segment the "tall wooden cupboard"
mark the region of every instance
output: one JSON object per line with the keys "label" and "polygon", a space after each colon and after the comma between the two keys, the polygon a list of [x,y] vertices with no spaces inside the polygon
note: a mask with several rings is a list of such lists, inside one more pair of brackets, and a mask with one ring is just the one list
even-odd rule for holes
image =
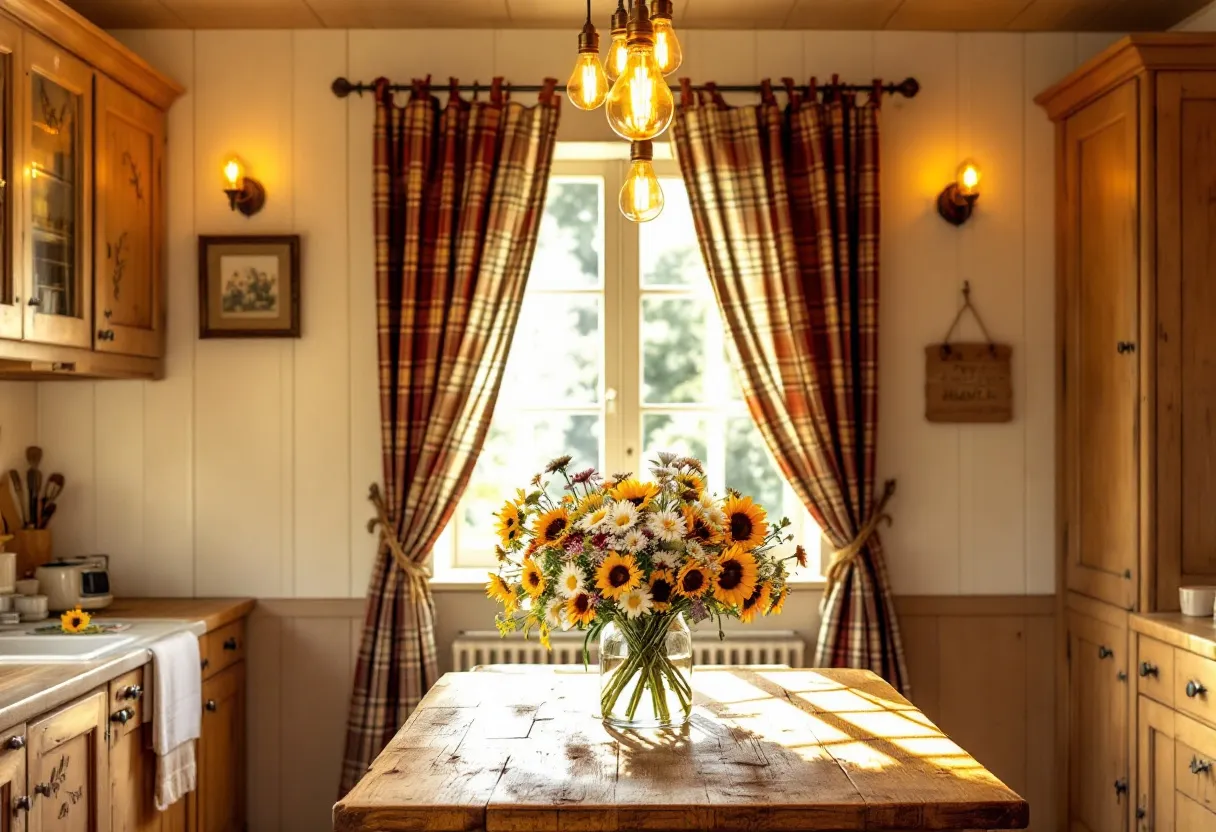
{"label": "tall wooden cupboard", "polygon": [[1036,98],[1056,125],[1059,567],[1062,674],[1057,713],[1061,771],[1067,778],[1059,828],[1081,832],[1118,832],[1149,827],[1137,813],[1143,803],[1135,778],[1138,667],[1128,626],[1128,612],[1177,610],[1180,583],[1216,581],[1216,36],[1207,34],[1154,34],[1126,37]]}

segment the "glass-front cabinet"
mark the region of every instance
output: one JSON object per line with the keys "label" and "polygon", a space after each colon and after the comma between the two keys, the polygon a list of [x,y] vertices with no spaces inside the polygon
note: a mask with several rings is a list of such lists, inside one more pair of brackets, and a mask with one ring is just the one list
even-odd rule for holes
{"label": "glass-front cabinet", "polygon": [[161,355],[164,336],[160,277],[162,269],[160,240],[162,162],[164,143],[164,114],[110,79],[98,75],[96,82],[96,181],[94,258],[96,315],[95,350],[153,357]]}
{"label": "glass-front cabinet", "polygon": [[24,261],[26,306],[24,340],[87,348],[93,345],[93,292],[89,238],[91,227],[92,92],[93,70],[66,51],[27,32],[24,41],[25,72],[23,181]]}
{"label": "glass-front cabinet", "polygon": [[20,51],[22,31],[14,22],[0,18],[0,338],[21,339],[23,332],[23,309],[22,298],[24,289],[16,263],[21,257],[13,255],[20,251],[20,232],[16,216],[19,195],[18,179],[14,177],[16,137],[13,114],[21,110],[15,103],[22,91],[21,85],[15,82],[21,70]]}

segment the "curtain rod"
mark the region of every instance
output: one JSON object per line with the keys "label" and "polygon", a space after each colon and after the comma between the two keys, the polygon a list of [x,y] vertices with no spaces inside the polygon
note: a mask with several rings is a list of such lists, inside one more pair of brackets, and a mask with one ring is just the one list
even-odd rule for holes
{"label": "curtain rod", "polygon": [[[353,82],[344,77],[338,77],[331,83],[331,90],[336,97],[345,98],[353,94],[362,96],[375,90],[375,83]],[[884,84],[881,88],[883,93],[911,98],[915,97],[920,89],[919,82],[912,76],[900,82]],[[747,85],[714,84],[716,91],[727,93],[738,92],[760,92],[765,88],[759,84]],[[822,90],[835,89],[854,92],[865,92],[875,89],[873,84],[824,84],[819,85]],[[541,85],[527,85],[503,84],[510,91],[525,93],[539,92],[545,88]],[[490,85],[472,84],[463,84],[456,87],[457,91],[466,92],[489,91]],[[389,84],[391,92],[403,92],[413,90],[414,84]],[[450,85],[434,84],[435,90],[451,89]],[[707,85],[693,85],[692,90],[707,90]],[[782,84],[772,84],[774,92],[782,92]],[[562,83],[554,87],[555,91],[564,92],[566,88]]]}

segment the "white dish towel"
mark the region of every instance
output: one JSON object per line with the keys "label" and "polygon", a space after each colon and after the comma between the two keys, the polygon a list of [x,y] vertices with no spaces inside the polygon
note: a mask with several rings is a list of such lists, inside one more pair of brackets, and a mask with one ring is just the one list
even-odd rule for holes
{"label": "white dish towel", "polygon": [[162,811],[196,788],[197,776],[195,745],[201,730],[201,676],[198,638],[188,630],[159,639],[151,645],[153,676],[151,704],[153,729],[153,748],[157,756],[155,804]]}

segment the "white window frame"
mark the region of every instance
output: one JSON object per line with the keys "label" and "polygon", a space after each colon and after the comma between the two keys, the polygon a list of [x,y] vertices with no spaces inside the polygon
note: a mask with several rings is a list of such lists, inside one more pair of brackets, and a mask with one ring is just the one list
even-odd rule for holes
{"label": "white window frame", "polygon": [[[617,205],[619,189],[628,171],[628,145],[622,142],[623,154],[620,158],[602,158],[617,149],[617,145],[588,147],[584,151],[589,158],[579,158],[580,148],[574,143],[561,143],[550,174],[561,177],[603,179],[603,248],[601,255],[602,289],[573,290],[602,295],[601,333],[604,355],[599,394],[602,418],[601,449],[603,472],[632,471],[645,476],[650,465],[643,457],[643,416],[647,411],[704,413],[712,429],[710,442],[723,442],[726,417],[750,415],[742,399],[730,412],[700,404],[654,406],[642,404],[642,347],[640,333],[643,296],[698,296],[713,299],[712,288],[708,284],[701,290],[684,287],[641,287],[640,228],[622,217]],[[459,566],[459,507],[433,549],[434,589],[480,589],[486,580],[487,566]],[[830,549],[802,506],[784,506],[772,512],[774,519],[789,513],[796,542],[801,541],[813,558],[824,566]],[[667,146],[656,142],[655,170],[661,179],[681,176],[677,165],[664,150]],[[704,378],[708,390],[728,390],[731,383],[729,367],[723,362],[720,378]],[[724,331],[720,328],[710,333],[707,347],[722,355]],[[791,582],[804,586],[822,585],[822,576],[795,577]],[[619,322],[619,334],[616,345],[608,334],[609,322]],[[710,456],[719,467],[725,459],[724,447]],[[711,482],[722,482],[723,470],[709,471]],[[536,471],[520,471],[521,487]]]}

